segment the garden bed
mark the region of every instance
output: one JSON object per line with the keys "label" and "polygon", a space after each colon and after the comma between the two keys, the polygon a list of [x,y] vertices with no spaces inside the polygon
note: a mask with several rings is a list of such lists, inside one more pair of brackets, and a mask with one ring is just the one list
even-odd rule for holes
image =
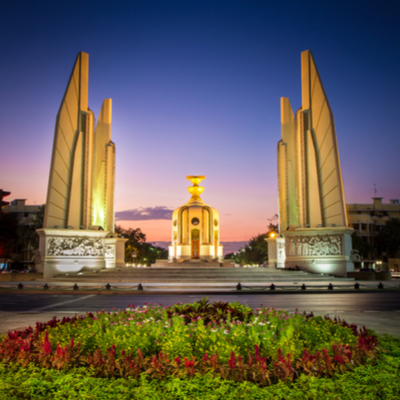
{"label": "garden bed", "polygon": [[[54,319],[45,324],[37,323],[36,327],[8,333],[0,342],[0,391],[10,398],[142,398],[157,399],[222,398],[399,398],[400,388],[399,379],[400,340],[386,336],[379,339],[364,327],[360,329],[343,321],[324,318],[297,312],[293,314],[261,306],[254,310],[238,303],[209,303],[205,299],[196,303],[165,308],[160,305],[151,304],[140,307],[129,306],[125,311],[89,313],[84,317],[65,318],[60,321]],[[351,381],[352,390],[344,395]]]}

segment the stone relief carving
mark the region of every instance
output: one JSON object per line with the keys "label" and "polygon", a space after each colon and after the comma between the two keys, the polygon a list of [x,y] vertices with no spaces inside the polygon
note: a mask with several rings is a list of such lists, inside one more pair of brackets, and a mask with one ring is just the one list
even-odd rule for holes
{"label": "stone relief carving", "polygon": [[357,250],[353,249],[351,252],[350,256],[350,260],[353,262],[357,262],[361,261],[361,257],[359,253],[359,250]]}
{"label": "stone relief carving", "polygon": [[336,255],[342,255],[342,242],[340,236],[322,236],[308,237],[296,236],[291,238],[287,241],[286,248],[287,254],[290,256],[313,256]]}
{"label": "stone relief carving", "polygon": [[35,265],[36,266],[37,264],[41,264],[43,261],[39,250],[37,249],[32,252],[32,254],[31,263],[32,261]]}
{"label": "stone relief carving", "polygon": [[278,260],[284,259],[285,253],[285,244],[283,243],[278,243]]}
{"label": "stone relief carving", "polygon": [[115,247],[111,245],[106,245],[105,250],[105,258],[112,259],[116,258],[115,257]]}
{"label": "stone relief carving", "polygon": [[77,238],[49,238],[47,245],[47,255],[52,256],[104,256],[104,247],[102,239],[93,239],[82,237]]}

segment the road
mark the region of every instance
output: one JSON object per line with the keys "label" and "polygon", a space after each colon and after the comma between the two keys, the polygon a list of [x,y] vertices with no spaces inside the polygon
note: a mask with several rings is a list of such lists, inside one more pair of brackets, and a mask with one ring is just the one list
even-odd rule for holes
{"label": "road", "polygon": [[[313,293],[291,294],[287,295],[283,294],[212,294],[208,296],[210,302],[221,301],[246,303],[252,307],[257,307],[261,304],[267,307],[285,309],[292,312],[297,308],[301,311],[325,312],[332,311],[357,312],[376,311],[395,311],[400,312],[400,297],[398,293],[391,292],[375,293],[332,293],[328,292],[323,294]],[[172,305],[178,302],[187,303],[195,301],[206,296],[193,294],[144,294],[109,296],[95,295],[63,295],[41,294],[5,294],[0,294],[0,311],[9,312],[37,312],[46,310],[54,312],[75,312],[80,313],[88,311],[94,311],[118,309],[123,309],[132,304],[138,307],[151,302],[167,306]]]}
{"label": "road", "polygon": [[[253,308],[262,305],[294,312],[297,307],[300,312],[306,311],[319,315],[339,316],[348,322],[374,329],[378,333],[387,333],[400,337],[400,295],[395,292],[369,293],[342,293],[328,292],[323,294],[313,293],[279,294],[253,294],[249,293],[233,294],[212,294],[208,296],[210,302],[221,301],[246,303]],[[0,333],[34,324],[38,320],[44,322],[55,316],[60,317],[73,314],[83,314],[87,311],[93,312],[103,310],[109,311],[123,309],[129,305],[140,306],[151,302],[168,306],[179,302],[188,303],[198,300],[205,295],[187,294],[162,294],[108,295],[68,295],[44,294],[12,294],[0,293]]]}

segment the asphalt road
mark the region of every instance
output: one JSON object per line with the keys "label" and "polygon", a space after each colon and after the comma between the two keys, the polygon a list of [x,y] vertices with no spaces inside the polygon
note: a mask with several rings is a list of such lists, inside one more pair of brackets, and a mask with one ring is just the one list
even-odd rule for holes
{"label": "asphalt road", "polygon": [[[288,310],[292,313],[297,307],[299,311],[328,312],[374,312],[385,311],[400,312],[400,294],[395,292],[371,293],[333,293],[328,292],[323,294],[318,293],[286,294],[212,294],[208,296],[210,302],[221,301],[246,303],[252,307],[264,306]],[[141,306],[151,302],[168,306],[179,302],[186,303],[193,302],[206,296],[193,294],[144,294],[109,296],[93,295],[19,294],[0,294],[0,312],[37,312],[50,311],[55,313],[60,312],[72,312],[83,313],[87,311],[98,311],[102,310],[111,311],[114,307],[116,310],[125,308],[129,305]]]}
{"label": "asphalt road", "polygon": [[[312,293],[274,294],[270,292],[266,294],[237,293],[213,294],[208,295],[210,302],[217,301],[237,302],[245,303],[254,308],[262,305],[294,312],[297,307],[301,313],[305,311],[324,316],[328,314],[332,317],[337,316],[349,323],[353,323],[359,326],[365,326],[381,334],[387,333],[396,336],[400,336],[400,294],[395,292],[361,293],[354,292],[348,293],[329,292],[321,293]],[[197,294],[173,294],[137,293],[133,295],[61,294],[46,294],[0,293],[0,336],[11,330],[22,329],[30,326],[34,326],[37,321],[46,322],[55,317],[60,318],[76,314],[81,315],[88,311],[93,312],[103,310],[108,311],[124,309],[129,305],[141,306],[151,302],[167,306],[180,302],[187,303],[196,301],[205,296]]]}

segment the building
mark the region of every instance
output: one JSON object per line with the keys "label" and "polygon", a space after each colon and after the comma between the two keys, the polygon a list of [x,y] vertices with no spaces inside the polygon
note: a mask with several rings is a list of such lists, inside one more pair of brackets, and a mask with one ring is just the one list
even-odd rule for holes
{"label": "building", "polygon": [[36,217],[41,210],[44,205],[29,205],[25,204],[26,199],[15,199],[10,202],[11,203],[3,208],[3,212],[16,214],[19,223],[23,225],[32,225]]}
{"label": "building", "polygon": [[218,260],[223,261],[223,247],[220,243],[220,225],[219,214],[216,209],[205,204],[200,195],[205,189],[198,184],[205,179],[205,176],[187,176],[187,179],[191,181],[193,185],[187,189],[192,196],[188,202],[174,211],[172,217],[172,242],[169,248],[169,261],[203,260],[204,261]]}
{"label": "building", "polygon": [[347,272],[353,271],[351,237],[352,229],[348,228],[348,224],[334,119],[321,79],[311,52],[308,50],[301,53],[302,107],[294,114],[288,98],[281,98],[281,139],[277,145],[278,161],[279,222],[279,236],[269,239],[270,266],[275,265],[282,268],[296,268],[317,273],[324,273],[340,276],[346,276]]}
{"label": "building", "polygon": [[384,227],[387,221],[388,221],[392,218],[396,218],[400,219],[400,201],[397,199],[392,199],[387,203],[383,203],[381,197],[372,198],[373,202],[368,204],[347,204],[347,209],[349,221],[349,225],[353,228],[355,232],[371,246],[367,259],[362,260],[364,267],[370,266],[373,267],[376,262],[381,262],[384,257],[386,256],[385,249],[381,247],[377,237]]}
{"label": "building", "polygon": [[13,199],[8,206],[3,207],[3,212],[16,215],[18,223],[23,227],[20,236],[21,242],[17,253],[13,255],[13,261],[24,264],[30,264],[34,254],[32,253],[38,248],[38,236],[35,230],[38,225],[37,224],[36,219],[43,210],[44,205],[25,205],[26,199]]}

